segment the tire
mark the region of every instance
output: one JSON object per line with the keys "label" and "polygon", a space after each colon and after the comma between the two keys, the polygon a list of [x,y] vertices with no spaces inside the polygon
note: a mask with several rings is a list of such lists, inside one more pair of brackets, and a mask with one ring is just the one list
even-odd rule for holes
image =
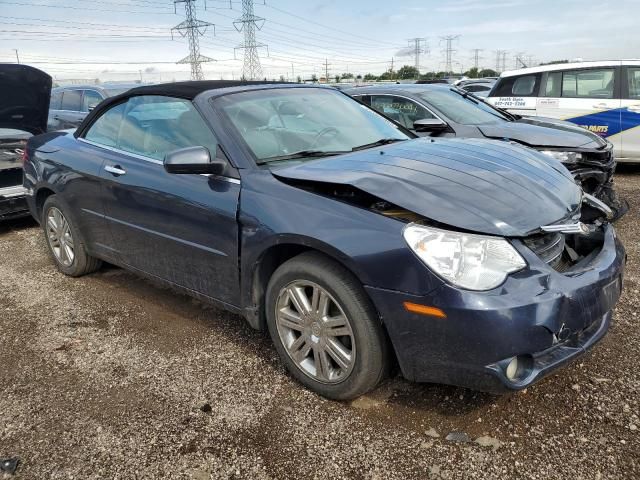
{"label": "tire", "polygon": [[[78,277],[98,270],[102,264],[101,260],[87,254],[84,240],[72,218],[69,214],[68,209],[55,195],[51,195],[45,202],[42,211],[42,218],[41,223],[50,253],[59,271],[71,277]],[[59,230],[53,227],[59,223]]]}
{"label": "tire", "polygon": [[[389,363],[389,352],[387,339],[376,311],[357,279],[341,265],[324,255],[314,252],[308,252],[295,257],[281,265],[272,275],[267,288],[265,305],[268,330],[280,357],[291,374],[308,388],[325,397],[336,400],[348,400],[353,399],[375,388],[388,373]],[[300,308],[306,298],[306,308]]]}

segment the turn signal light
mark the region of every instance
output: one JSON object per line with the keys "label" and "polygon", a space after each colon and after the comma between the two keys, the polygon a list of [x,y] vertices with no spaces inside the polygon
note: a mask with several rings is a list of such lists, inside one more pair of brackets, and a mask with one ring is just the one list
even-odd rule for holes
{"label": "turn signal light", "polygon": [[409,302],[405,302],[403,303],[405,310],[410,312],[428,316],[433,316],[439,318],[446,318],[446,314],[440,309],[435,307],[422,305]]}

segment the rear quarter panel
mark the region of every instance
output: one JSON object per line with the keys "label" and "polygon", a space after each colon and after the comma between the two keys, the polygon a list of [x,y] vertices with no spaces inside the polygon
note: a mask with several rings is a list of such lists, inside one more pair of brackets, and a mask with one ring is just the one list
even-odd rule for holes
{"label": "rear quarter panel", "polygon": [[87,209],[102,213],[101,186],[99,174],[104,160],[72,135],[56,132],[31,139],[28,146],[30,158],[25,165],[25,186],[31,193],[29,200],[31,212],[39,221],[41,212],[37,203],[39,191],[52,190],[68,208],[70,215],[82,232],[90,252],[96,239],[107,234],[101,219],[94,215],[88,215],[82,211]]}

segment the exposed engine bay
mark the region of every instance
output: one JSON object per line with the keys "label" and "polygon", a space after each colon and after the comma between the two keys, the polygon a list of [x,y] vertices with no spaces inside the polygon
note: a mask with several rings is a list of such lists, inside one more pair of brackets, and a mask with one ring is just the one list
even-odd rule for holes
{"label": "exposed engine bay", "polygon": [[[603,225],[609,222],[614,216],[613,211],[605,204],[589,194],[585,194],[581,206],[570,217],[570,222],[541,227],[540,231],[519,240],[556,271],[563,273],[577,270],[589,264],[590,260],[597,256],[604,244],[604,232]],[[406,223],[421,222],[436,227],[452,228],[450,226],[434,221],[349,185],[304,181],[287,180],[287,183],[302,189],[365,209],[370,210],[384,216]]]}

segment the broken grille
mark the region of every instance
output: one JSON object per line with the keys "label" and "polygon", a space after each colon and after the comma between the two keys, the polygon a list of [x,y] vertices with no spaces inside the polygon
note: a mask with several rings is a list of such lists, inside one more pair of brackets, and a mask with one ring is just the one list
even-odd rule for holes
{"label": "broken grille", "polygon": [[565,258],[565,234],[554,232],[532,236],[524,240],[525,245],[531,249],[539,258],[557,271],[562,272],[571,266],[569,260]]}

